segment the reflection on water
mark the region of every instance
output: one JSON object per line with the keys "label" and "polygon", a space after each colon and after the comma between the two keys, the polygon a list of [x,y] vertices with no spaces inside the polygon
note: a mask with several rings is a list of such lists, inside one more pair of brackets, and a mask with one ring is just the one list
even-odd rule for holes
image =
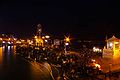
{"label": "reflection on water", "polygon": [[15,52],[16,50],[16,46],[4,46],[0,47],[0,80],[52,80],[51,77],[51,76],[47,70],[43,66],[39,66],[36,62],[31,62],[18,55],[17,56]]}
{"label": "reflection on water", "polygon": [[0,47],[0,67],[3,63],[7,63],[5,62],[9,63],[11,59],[16,58],[15,52],[16,48],[16,46],[4,46]]}
{"label": "reflection on water", "polygon": [[3,49],[2,51],[3,47],[0,47],[0,64],[2,64],[2,53]]}

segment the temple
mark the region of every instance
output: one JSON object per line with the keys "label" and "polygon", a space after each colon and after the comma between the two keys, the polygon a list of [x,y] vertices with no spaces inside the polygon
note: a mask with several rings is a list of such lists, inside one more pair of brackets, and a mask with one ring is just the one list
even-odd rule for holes
{"label": "temple", "polygon": [[113,37],[106,40],[106,45],[103,50],[103,58],[110,58],[115,59],[120,57],[120,39],[119,39],[114,36],[111,36]]}

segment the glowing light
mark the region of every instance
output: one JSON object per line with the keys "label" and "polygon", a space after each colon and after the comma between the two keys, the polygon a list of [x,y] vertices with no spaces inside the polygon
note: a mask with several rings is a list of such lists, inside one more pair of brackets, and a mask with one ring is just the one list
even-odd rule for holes
{"label": "glowing light", "polygon": [[45,40],[45,42],[48,42],[48,40]]}
{"label": "glowing light", "polygon": [[45,39],[44,35],[42,38],[43,39]]}
{"label": "glowing light", "polygon": [[94,50],[97,48],[93,47],[93,51]]}
{"label": "glowing light", "polygon": [[101,48],[99,51],[102,52]]}
{"label": "glowing light", "polygon": [[26,40],[21,40],[21,42],[24,42]]}
{"label": "glowing light", "polygon": [[8,51],[10,51],[10,46],[8,46]]}
{"label": "glowing light", "polygon": [[92,59],[93,62],[96,62],[94,61],[96,60]]}
{"label": "glowing light", "polygon": [[11,40],[11,38],[8,39]]}
{"label": "glowing light", "polygon": [[34,39],[37,41],[38,41],[38,39]]}
{"label": "glowing light", "polygon": [[1,41],[3,39],[1,38],[0,38]]}
{"label": "glowing light", "polygon": [[17,40],[15,37],[14,40]]}
{"label": "glowing light", "polygon": [[63,61],[63,63],[66,63],[68,61]]}
{"label": "glowing light", "polygon": [[38,36],[33,37],[36,39],[37,37]]}
{"label": "glowing light", "polygon": [[8,42],[8,44],[11,44],[11,42]]}
{"label": "glowing light", "polygon": [[102,52],[102,50],[98,48],[94,47],[93,48],[93,52]]}
{"label": "glowing light", "polygon": [[3,51],[2,47],[0,47],[0,64],[2,63],[3,57],[3,53],[2,55]]}
{"label": "glowing light", "polygon": [[100,70],[101,68],[101,66],[99,64],[95,64],[95,67],[99,68]]}
{"label": "glowing light", "polygon": [[33,44],[33,41],[29,41],[29,44]]}
{"label": "glowing light", "polygon": [[21,44],[21,42],[20,41],[16,41],[16,43]]}
{"label": "glowing light", "polygon": [[5,46],[3,46],[3,49],[5,49]]}
{"label": "glowing light", "polygon": [[69,37],[65,37],[65,41],[68,42],[70,42],[70,38]]}
{"label": "glowing light", "polygon": [[30,41],[29,44],[32,44]]}
{"label": "glowing light", "polygon": [[66,46],[70,44],[69,43],[65,43]]}
{"label": "glowing light", "polygon": [[111,48],[113,45],[113,43],[108,44],[110,45]]}
{"label": "glowing light", "polygon": [[5,41],[1,42],[4,43],[5,43]]}
{"label": "glowing light", "polygon": [[115,42],[115,44],[119,44],[119,42]]}
{"label": "glowing light", "polygon": [[69,41],[69,38],[66,38],[66,41]]}
{"label": "glowing light", "polygon": [[44,37],[47,38],[47,39],[51,37],[47,35],[47,36]]}

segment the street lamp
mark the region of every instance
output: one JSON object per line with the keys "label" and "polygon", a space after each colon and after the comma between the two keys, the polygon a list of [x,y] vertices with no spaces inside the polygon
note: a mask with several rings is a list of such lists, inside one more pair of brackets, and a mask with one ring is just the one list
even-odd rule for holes
{"label": "street lamp", "polygon": [[65,42],[70,42],[70,38],[69,37],[65,37]]}
{"label": "street lamp", "polygon": [[65,43],[64,47],[66,47],[64,49],[66,54],[67,52],[67,46],[70,44],[66,42]]}
{"label": "street lamp", "polygon": [[67,46],[68,46],[70,42],[70,38],[65,36],[64,42],[65,40],[64,45],[65,49],[64,47],[65,53],[67,53]]}

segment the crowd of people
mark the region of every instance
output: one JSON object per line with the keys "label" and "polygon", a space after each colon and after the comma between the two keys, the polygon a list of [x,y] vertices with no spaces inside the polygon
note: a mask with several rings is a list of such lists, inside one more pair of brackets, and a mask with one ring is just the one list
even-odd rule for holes
{"label": "crowd of people", "polygon": [[67,54],[65,53],[64,48],[56,47],[44,47],[38,46],[22,45],[17,45],[16,50],[16,52],[23,56],[24,57],[28,59],[32,59],[38,62],[43,62],[45,61],[52,65],[53,65],[58,69],[59,73],[60,74],[56,77],[59,77],[59,80],[78,80],[83,78],[87,78],[86,77],[92,80],[96,79],[98,77],[96,76],[103,73],[97,68],[97,67],[89,65],[93,63],[91,60],[93,56],[92,54],[94,54],[90,49],[86,48],[79,49],[79,54],[71,54],[71,53],[69,50]]}

